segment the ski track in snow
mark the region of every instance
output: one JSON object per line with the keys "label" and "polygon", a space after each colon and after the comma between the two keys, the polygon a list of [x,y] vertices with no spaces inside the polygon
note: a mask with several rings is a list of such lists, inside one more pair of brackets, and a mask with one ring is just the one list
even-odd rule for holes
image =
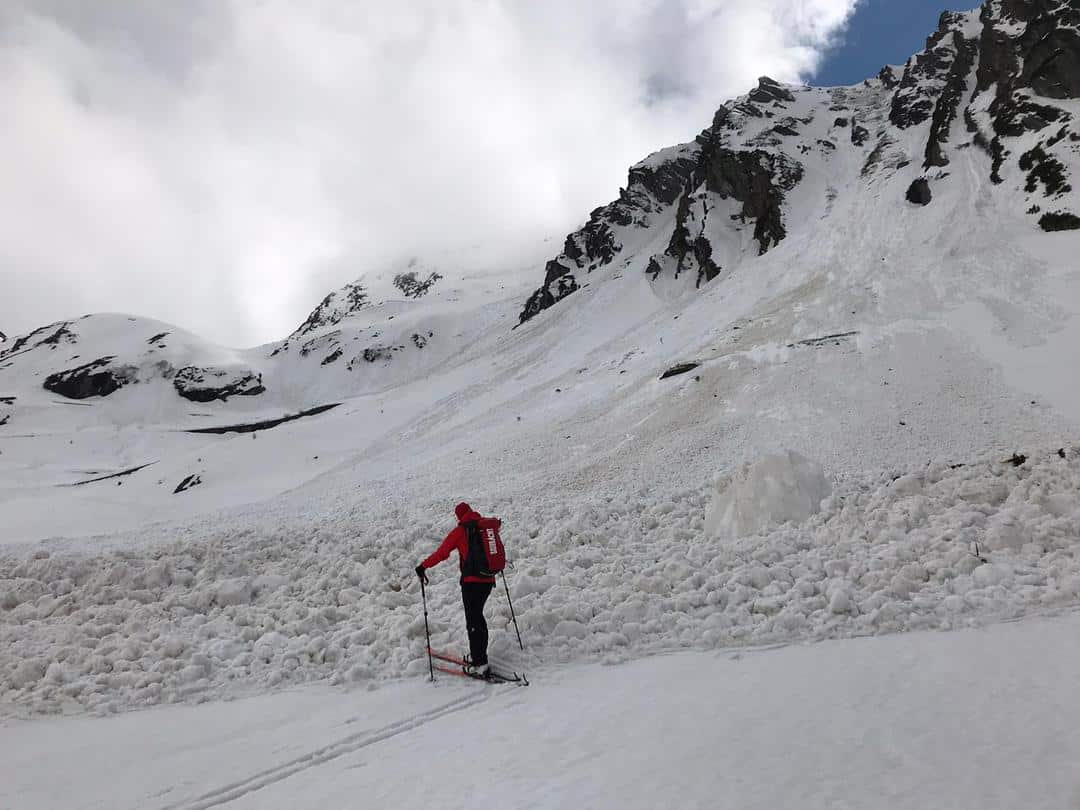
{"label": "ski track in snow", "polygon": [[167,805],[161,810],[203,810],[231,802],[301,772],[324,764],[337,758],[418,728],[423,725],[439,718],[471,708],[488,700],[496,687],[488,686],[478,693],[466,695],[424,712],[395,722],[375,730],[370,730],[346,737],[292,760],[204,794],[193,800]]}

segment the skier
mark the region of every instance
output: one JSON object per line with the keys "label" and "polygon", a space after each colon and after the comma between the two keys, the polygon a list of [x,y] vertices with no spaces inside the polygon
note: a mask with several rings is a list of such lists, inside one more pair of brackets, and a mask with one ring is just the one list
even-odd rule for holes
{"label": "skier", "polygon": [[[453,550],[458,550],[462,597],[470,649],[468,673],[486,678],[489,672],[487,652],[488,630],[483,611],[486,602],[494,587],[496,569],[501,571],[501,563],[488,559],[484,546],[484,537],[497,538],[501,520],[497,518],[486,518],[474,511],[468,503],[460,502],[454,509],[459,524],[449,532],[436,551],[415,568],[415,572],[424,584],[429,583],[425,571],[447,559]],[[501,552],[501,540],[498,544]],[[472,548],[476,553],[469,553]]]}

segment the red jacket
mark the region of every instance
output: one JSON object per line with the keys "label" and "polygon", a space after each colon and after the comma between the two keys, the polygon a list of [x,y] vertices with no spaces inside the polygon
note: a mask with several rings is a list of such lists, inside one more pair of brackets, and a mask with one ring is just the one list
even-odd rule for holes
{"label": "red jacket", "polygon": [[[474,511],[469,511],[459,522],[458,526],[451,530],[434,553],[422,562],[423,569],[428,569],[447,559],[452,551],[456,549],[459,555],[459,571],[463,566],[464,562],[468,555],[468,545],[467,532],[463,524],[475,520],[481,529],[492,527],[497,529],[501,527],[501,520],[497,518],[486,518]],[[470,576],[462,578],[462,582],[483,583],[495,583],[495,577],[487,577]]]}

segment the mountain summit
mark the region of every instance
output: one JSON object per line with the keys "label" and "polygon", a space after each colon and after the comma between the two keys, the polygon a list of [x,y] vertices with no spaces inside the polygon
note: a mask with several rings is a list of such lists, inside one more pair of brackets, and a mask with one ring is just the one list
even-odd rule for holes
{"label": "mountain summit", "polygon": [[765,76],[749,94],[719,108],[711,124],[694,141],[657,152],[630,169],[627,184],[615,201],[593,211],[585,226],[566,237],[563,251],[547,263],[544,282],[527,300],[519,317],[522,324],[584,286],[601,268],[615,274],[645,254],[645,271],[656,284],[669,289],[675,281],[697,288],[733,271],[740,263],[769,251],[795,232],[831,231],[839,225],[829,214],[838,194],[855,194],[871,207],[877,205],[885,188],[914,204],[927,205],[958,182],[949,167],[957,152],[974,147],[990,158],[980,169],[999,188],[987,199],[990,206],[1029,218],[1045,231],[1080,228],[1080,204],[1069,180],[1080,153],[1076,98],[1080,97],[1080,8],[1066,0],[990,0],[978,11],[945,14],[923,50],[899,67],[888,66],[861,86],[829,89],[784,86]]}

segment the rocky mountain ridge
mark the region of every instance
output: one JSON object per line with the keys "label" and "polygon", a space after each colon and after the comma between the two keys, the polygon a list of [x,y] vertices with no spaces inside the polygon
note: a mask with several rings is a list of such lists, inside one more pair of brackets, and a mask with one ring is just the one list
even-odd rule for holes
{"label": "rocky mountain ridge", "polygon": [[[545,263],[543,283],[528,295],[516,319],[521,325],[591,283],[642,272],[659,298],[679,297],[715,283],[795,237],[811,239],[845,225],[829,220],[833,204],[841,193],[859,196],[873,207],[885,192],[924,207],[953,184],[952,162],[961,149],[985,151],[996,204],[1046,231],[1080,229],[1080,205],[1070,177],[1080,163],[1080,9],[1065,0],[988,0],[979,11],[944,13],[924,49],[901,66],[886,66],[876,77],[849,88],[792,87],[763,77],[749,94],[719,107],[710,125],[692,141],[656,152],[629,169],[627,184],[615,200],[594,210],[585,224],[565,238],[561,252]],[[70,400],[99,400],[138,383],[160,383],[179,399],[197,403],[261,401],[287,390],[296,408],[405,382],[451,358],[482,326],[461,302],[467,272],[448,282],[445,269],[411,262],[374,278],[363,277],[327,295],[293,333],[280,342],[246,351],[223,350],[167,324],[124,316],[92,316],[51,324],[5,342],[0,350],[0,376],[35,379],[42,390]]]}
{"label": "rocky mountain ridge", "polygon": [[[650,256],[646,271],[653,280],[686,276],[697,288],[744,260],[765,253],[785,239],[793,209],[788,197],[804,178],[808,153],[847,151],[858,155],[862,187],[869,188],[880,173],[906,169],[911,176],[906,199],[921,206],[932,202],[934,185],[947,182],[951,151],[975,146],[992,156],[991,181],[1024,191],[1027,213],[1046,231],[1080,228],[1080,206],[1068,178],[1080,152],[1076,101],[1080,93],[1080,8],[1066,0],[987,0],[979,11],[942,14],[938,29],[899,72],[889,65],[860,88],[827,90],[784,86],[765,76],[748,95],[721,106],[710,125],[694,141],[658,152],[630,169],[627,184],[616,200],[593,211],[586,225],[566,237],[563,251],[546,264],[543,284],[530,295],[519,316],[522,324],[584,286],[597,269],[621,266],[649,241],[647,233],[671,232],[666,247]],[[752,227],[752,242],[740,234]],[[1015,202],[1002,193],[1002,206]]]}

